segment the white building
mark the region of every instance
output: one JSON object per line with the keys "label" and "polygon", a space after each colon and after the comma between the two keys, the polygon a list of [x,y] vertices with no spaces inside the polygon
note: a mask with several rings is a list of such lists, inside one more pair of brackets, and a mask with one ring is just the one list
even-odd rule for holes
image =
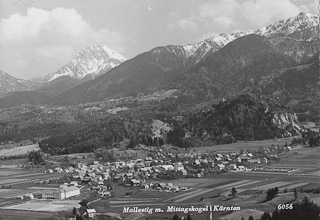
{"label": "white building", "polygon": [[59,189],[51,190],[44,191],[42,194],[42,199],[65,199],[73,196],[80,195],[80,189],[74,186],[66,187],[68,186],[61,186]]}

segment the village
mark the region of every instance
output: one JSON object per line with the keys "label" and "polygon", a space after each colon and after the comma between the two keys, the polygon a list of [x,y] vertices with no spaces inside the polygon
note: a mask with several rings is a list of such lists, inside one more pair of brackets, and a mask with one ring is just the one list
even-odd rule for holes
{"label": "village", "polygon": [[[72,163],[67,167],[62,167],[58,166],[44,171],[45,173],[52,174],[56,173],[69,177],[62,179],[63,183],[58,188],[50,188],[42,187],[40,191],[17,196],[18,199],[35,200],[63,200],[77,198],[82,198],[82,189],[86,187],[99,199],[107,199],[116,196],[113,189],[119,186],[131,188],[124,194],[128,197],[132,194],[132,187],[135,187],[142,191],[175,192],[179,192],[191,190],[191,188],[181,185],[177,185],[170,182],[177,179],[198,178],[209,178],[212,176],[230,172],[289,172],[293,169],[275,168],[270,169],[266,167],[272,163],[279,161],[281,156],[291,151],[291,146],[279,146],[273,145],[268,148],[260,148],[252,152],[246,151],[223,153],[200,153],[194,150],[190,150],[174,154],[164,147],[154,146],[147,146],[140,144],[135,149],[146,151],[148,156],[141,158],[111,162],[102,162],[100,157],[87,163],[82,162]],[[89,218],[93,217],[97,214],[94,208],[88,208],[81,212]],[[35,184],[42,186],[50,186],[51,180],[36,181]]]}

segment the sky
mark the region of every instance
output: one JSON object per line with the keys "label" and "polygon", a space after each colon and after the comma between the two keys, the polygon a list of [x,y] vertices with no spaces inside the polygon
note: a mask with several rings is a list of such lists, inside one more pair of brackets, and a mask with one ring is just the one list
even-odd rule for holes
{"label": "sky", "polygon": [[0,70],[5,72],[17,78],[26,79],[42,76],[56,71],[68,62],[85,47],[103,44],[116,51],[128,59],[159,46],[193,44],[221,33],[230,33],[241,30],[251,30],[274,23],[279,20],[299,15],[300,10],[314,14],[318,14],[317,8],[318,0],[0,0]]}

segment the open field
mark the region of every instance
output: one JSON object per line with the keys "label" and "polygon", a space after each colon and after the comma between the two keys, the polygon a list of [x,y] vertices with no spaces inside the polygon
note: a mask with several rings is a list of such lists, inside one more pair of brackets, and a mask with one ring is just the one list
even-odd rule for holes
{"label": "open field", "polygon": [[241,220],[242,218],[247,219],[251,216],[255,218],[253,219],[260,219],[260,218],[263,213],[263,212],[258,210],[252,209],[247,209],[245,210],[244,210],[225,215],[225,216],[218,218],[218,220],[226,220],[224,219],[233,220]]}
{"label": "open field", "polygon": [[218,145],[208,146],[199,147],[195,148],[191,148],[191,149],[195,149],[197,152],[202,153],[209,152],[214,150],[220,153],[230,152],[238,152],[240,149],[252,151],[257,149],[261,147],[270,147],[272,144],[280,146],[291,143],[294,137],[289,137],[287,138],[283,138],[267,140],[257,141],[247,141],[249,142],[243,141],[239,141],[235,143],[229,144]]}
{"label": "open field", "polygon": [[0,168],[0,179],[3,176],[9,176],[23,173],[26,171],[22,169],[16,169],[4,168]]}
{"label": "open field", "polygon": [[14,210],[15,211],[10,210],[6,210],[2,209],[0,213],[0,217],[1,217],[7,220],[25,220],[27,219],[26,216],[29,219],[36,220],[44,219],[49,217],[52,216],[52,213],[47,212],[35,211]]}
{"label": "open field", "polygon": [[74,206],[75,207],[79,208],[81,206],[78,204],[81,200],[32,200],[21,204],[17,204],[17,205],[1,207],[1,209],[21,210],[33,211],[37,211],[40,210],[46,212],[55,212],[72,210]]}
{"label": "open field", "polygon": [[34,145],[30,145],[15,147],[7,149],[1,149],[0,152],[0,157],[3,156],[17,155],[26,154],[31,151],[36,150],[34,151],[39,150],[39,148],[38,144],[32,144]]}

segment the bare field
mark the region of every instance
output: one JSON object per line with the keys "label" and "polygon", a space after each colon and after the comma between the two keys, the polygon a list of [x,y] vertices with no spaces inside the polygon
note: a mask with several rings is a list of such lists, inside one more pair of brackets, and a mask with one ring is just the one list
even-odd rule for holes
{"label": "bare field", "polygon": [[38,144],[32,144],[34,145],[29,145],[16,147],[5,149],[1,149],[0,152],[0,157],[3,156],[17,155],[26,154],[31,151],[36,150],[34,151],[39,150],[39,148]]}
{"label": "bare field", "polygon": [[[199,178],[195,179],[192,178],[188,179],[180,179],[169,181],[168,182],[170,182],[177,186],[186,187],[193,187],[202,188],[200,187],[206,188],[210,187],[214,184],[218,184],[226,181],[230,181],[229,179],[219,178],[221,179],[205,178]],[[166,182],[168,181],[164,181]]]}
{"label": "bare field", "polygon": [[24,170],[18,169],[14,169],[8,168],[10,169],[6,168],[0,168],[0,177],[3,176],[8,176],[18,174],[23,173],[26,171]]}
{"label": "bare field", "polygon": [[29,180],[27,179],[23,179],[9,178],[11,179],[6,179],[0,180],[0,184],[6,184],[10,183],[23,182]]}
{"label": "bare field", "polygon": [[10,210],[6,210],[2,209],[1,211],[1,215],[0,216],[7,220],[26,220],[26,216],[29,218],[27,219],[37,220],[44,219],[49,217],[52,216],[52,213],[37,211],[39,212],[31,211],[16,210],[14,211]]}
{"label": "bare field", "polygon": [[56,212],[72,210],[74,206],[75,207],[79,208],[81,206],[78,204],[81,200],[32,200],[21,204],[10,206],[1,207],[1,209],[21,210],[35,211],[39,211],[39,210],[47,212]]}

